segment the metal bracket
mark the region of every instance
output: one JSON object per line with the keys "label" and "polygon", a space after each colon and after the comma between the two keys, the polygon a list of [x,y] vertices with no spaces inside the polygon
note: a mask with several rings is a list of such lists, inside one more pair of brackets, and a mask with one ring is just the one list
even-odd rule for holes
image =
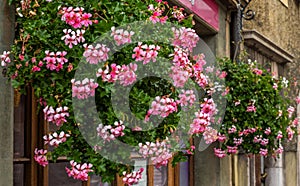
{"label": "metal bracket", "polygon": [[255,11],[254,11],[250,9],[249,8],[246,12],[246,10],[248,6],[251,2],[253,0],[245,0],[245,2],[244,0],[245,4],[243,7],[241,4],[240,8],[242,16],[242,18],[244,18],[246,20],[252,20],[255,16]]}

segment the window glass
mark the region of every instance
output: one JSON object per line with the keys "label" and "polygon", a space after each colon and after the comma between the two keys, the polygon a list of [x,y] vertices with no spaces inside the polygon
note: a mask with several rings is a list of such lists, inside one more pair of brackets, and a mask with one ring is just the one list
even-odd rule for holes
{"label": "window glass", "polygon": [[161,166],[160,168],[156,168],[155,166],[154,171],[154,186],[167,186],[167,181],[168,177],[167,175],[168,167],[166,166]]}
{"label": "window glass", "polygon": [[22,96],[21,95],[19,104],[14,109],[14,158],[17,158],[24,157],[24,124],[25,122],[24,117],[25,107],[24,100],[24,96]]}
{"label": "window glass", "polygon": [[189,185],[189,165],[188,161],[184,162],[180,162],[180,186],[185,186]]}
{"label": "window glass", "polygon": [[14,178],[13,179],[13,185],[16,186],[23,186],[24,184],[24,164],[14,164],[13,169]]}

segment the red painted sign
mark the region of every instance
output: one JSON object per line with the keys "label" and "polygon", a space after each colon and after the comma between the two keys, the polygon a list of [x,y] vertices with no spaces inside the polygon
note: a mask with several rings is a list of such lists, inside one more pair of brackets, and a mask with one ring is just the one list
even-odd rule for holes
{"label": "red painted sign", "polygon": [[192,11],[201,18],[207,23],[211,26],[218,31],[219,29],[219,7],[215,0],[194,0],[194,4],[193,6],[192,3],[193,0],[177,0],[186,6],[186,8],[190,9]]}

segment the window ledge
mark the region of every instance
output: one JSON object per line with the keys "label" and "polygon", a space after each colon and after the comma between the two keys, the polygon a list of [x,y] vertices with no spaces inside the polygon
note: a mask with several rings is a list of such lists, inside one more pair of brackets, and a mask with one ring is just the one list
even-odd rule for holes
{"label": "window ledge", "polygon": [[243,33],[244,40],[244,44],[249,47],[257,49],[259,51],[266,56],[270,57],[274,62],[281,63],[286,63],[293,62],[294,56],[288,52],[277,45],[266,37],[261,34],[255,30],[244,30]]}

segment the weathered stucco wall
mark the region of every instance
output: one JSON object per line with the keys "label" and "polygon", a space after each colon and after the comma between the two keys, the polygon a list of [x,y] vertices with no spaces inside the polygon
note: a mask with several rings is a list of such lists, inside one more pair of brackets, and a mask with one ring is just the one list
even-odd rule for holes
{"label": "weathered stucco wall", "polygon": [[[0,186],[6,186],[13,185],[13,92],[11,86],[7,81],[7,79],[3,78],[1,73],[0,75]],[[11,8],[9,8],[7,4],[7,0],[1,0],[0,3],[0,54],[5,50],[9,50],[11,44],[13,40],[14,26],[13,22],[14,18],[14,13]],[[0,70],[2,73],[2,68]]]}

